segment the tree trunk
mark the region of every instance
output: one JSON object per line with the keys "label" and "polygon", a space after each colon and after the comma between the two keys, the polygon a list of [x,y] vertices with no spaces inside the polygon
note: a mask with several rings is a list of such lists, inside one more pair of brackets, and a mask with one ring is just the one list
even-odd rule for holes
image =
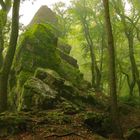
{"label": "tree trunk", "polygon": [[98,92],[102,91],[101,90],[101,72],[97,65],[97,63],[95,63],[95,67],[96,75],[96,81],[95,90]]}
{"label": "tree trunk", "polygon": [[114,40],[112,32],[112,28],[110,19],[109,8],[109,4],[108,0],[103,0],[104,7],[105,11],[105,18],[107,33],[108,41],[108,45],[109,61],[109,85],[110,89],[111,105],[111,109],[112,121],[114,125],[114,132],[117,138],[122,139],[123,137],[122,129],[120,124],[118,108],[117,101],[117,94],[116,81],[116,77],[115,60],[115,55],[114,44]]}
{"label": "tree trunk", "polygon": [[14,0],[13,4],[12,23],[10,39],[9,47],[8,48],[7,53],[4,60],[0,74],[0,112],[5,111],[7,108],[7,95],[8,81],[9,75],[13,60],[16,48],[18,36],[19,24],[19,14],[20,0]]}
{"label": "tree trunk", "polygon": [[100,86],[101,82],[100,83],[101,79],[101,74],[97,64],[95,55],[93,42],[90,34],[88,25],[87,25],[86,21],[82,20],[83,27],[86,40],[90,50],[91,65],[92,80],[92,86],[96,89],[94,90],[98,91],[100,90]]}
{"label": "tree trunk", "polygon": [[128,40],[129,52],[129,56],[131,64],[132,77],[133,79],[132,80],[132,84],[130,92],[130,96],[133,96],[133,92],[132,92],[135,85],[135,83],[137,83],[139,94],[140,96],[140,81],[139,83],[140,79],[138,68],[136,64],[136,61],[134,55],[134,46],[133,41],[134,43],[133,37],[133,33],[129,32],[129,34],[126,34],[127,40]]}
{"label": "tree trunk", "polygon": [[1,9],[0,10],[0,19],[1,17],[0,22],[0,70],[3,64],[3,56],[2,52],[3,54],[4,44],[4,33],[3,35],[4,28],[7,22],[7,16],[11,8],[11,0],[6,0],[5,2],[1,1],[0,2]]}
{"label": "tree trunk", "polygon": [[100,91],[100,85],[101,87],[100,83],[101,84],[100,80],[101,82],[101,74],[96,61],[95,51],[93,43],[92,38],[90,34],[88,25],[86,23],[85,25],[85,29],[87,34],[86,34],[89,41],[88,40],[89,43],[88,44],[90,48],[90,54],[91,52],[90,56],[91,54],[92,64],[92,69],[94,69],[94,78],[93,76],[94,80],[94,87],[96,91]]}
{"label": "tree trunk", "polygon": [[92,79],[91,83],[92,81],[92,85],[95,89],[95,58],[94,53],[93,44],[90,39],[89,37],[89,33],[88,28],[84,20],[83,18],[82,23],[84,31],[85,38],[89,47],[90,51],[91,65],[91,69]]}
{"label": "tree trunk", "polygon": [[103,67],[103,60],[104,52],[104,48],[106,45],[105,41],[104,40],[104,36],[102,33],[101,44],[100,57],[99,71],[98,71],[96,83],[97,83],[96,86],[97,84],[97,89],[99,89],[99,91],[103,89],[102,75]]}
{"label": "tree trunk", "polygon": [[133,41],[133,35],[130,35],[133,33],[127,33],[127,31],[125,31],[125,35],[126,35],[128,41],[129,53],[129,57],[131,65],[132,80],[130,88],[130,96],[133,96],[133,90],[135,86],[136,80],[136,74],[135,76],[136,68],[136,64],[134,56]]}
{"label": "tree trunk", "polygon": [[[136,82],[138,87],[139,93],[140,96],[140,78],[138,68],[136,64],[135,58],[134,55],[134,43],[133,45],[134,41],[134,34],[133,36],[134,31],[134,27],[130,28],[131,27],[127,26],[127,23],[125,18],[125,14],[123,10],[121,11],[119,7],[117,7],[115,7],[117,12],[121,18],[122,23],[123,23],[125,35],[128,41],[129,53],[129,57],[131,65],[132,80],[130,86],[129,85],[130,92],[130,96],[133,96],[133,92]],[[122,5],[122,0],[121,0],[118,2]],[[116,6],[118,1],[117,2],[115,1],[114,0],[115,6]],[[124,6],[120,6],[122,7]]]}
{"label": "tree trunk", "polygon": [[3,34],[0,28],[0,69],[1,69],[3,62],[3,57],[2,53],[3,51],[3,43],[4,45],[3,40]]}
{"label": "tree trunk", "polygon": [[7,13],[6,9],[1,9],[0,12],[1,13],[0,16],[1,20],[0,18],[0,69],[1,69],[3,62],[3,55],[2,52],[3,54],[4,44],[4,33],[3,35],[4,28],[6,24],[7,20]]}

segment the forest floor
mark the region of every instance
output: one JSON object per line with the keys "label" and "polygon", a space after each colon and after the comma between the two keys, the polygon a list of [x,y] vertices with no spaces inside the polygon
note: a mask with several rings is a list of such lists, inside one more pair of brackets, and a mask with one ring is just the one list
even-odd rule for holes
{"label": "forest floor", "polygon": [[[97,133],[85,124],[84,120],[85,118],[85,114],[94,112],[95,113],[106,113],[105,110],[94,107],[87,106],[84,110],[77,113],[66,114],[62,112],[61,108],[57,108],[45,111],[38,111],[20,112],[11,113],[7,112],[2,114],[0,114],[0,134],[2,134],[0,138],[0,140],[109,140],[118,140],[113,137],[113,134],[109,134],[106,138],[101,135],[102,134]],[[136,129],[140,132],[140,112],[139,108],[136,109],[135,107],[129,106],[125,104],[120,104],[120,108],[121,114],[120,113],[121,122],[125,136],[127,134],[128,130]]]}

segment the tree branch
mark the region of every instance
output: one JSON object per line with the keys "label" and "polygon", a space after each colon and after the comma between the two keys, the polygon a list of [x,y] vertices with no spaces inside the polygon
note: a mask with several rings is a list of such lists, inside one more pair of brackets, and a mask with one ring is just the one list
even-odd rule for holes
{"label": "tree branch", "polygon": [[86,137],[81,135],[74,132],[70,132],[70,133],[60,135],[56,134],[52,134],[52,135],[45,136],[45,138],[56,137],[64,137],[74,135],[85,139]]}
{"label": "tree branch", "polygon": [[128,85],[130,88],[131,83],[130,85],[130,81],[129,74],[128,74],[122,70],[122,68],[120,64],[119,65],[120,72],[126,76]]}

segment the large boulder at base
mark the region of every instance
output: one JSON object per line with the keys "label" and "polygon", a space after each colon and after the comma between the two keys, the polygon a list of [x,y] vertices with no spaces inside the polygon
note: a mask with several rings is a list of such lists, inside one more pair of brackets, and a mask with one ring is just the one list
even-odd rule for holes
{"label": "large boulder at base", "polygon": [[[69,82],[60,77],[59,74],[54,71],[50,69],[46,69],[38,68],[35,72],[35,73],[34,77],[28,78],[29,79],[25,82],[23,87],[22,88],[22,92],[19,98],[18,105],[18,109],[21,110],[31,110],[35,108],[36,109],[52,109],[50,108],[56,107],[57,103],[61,102],[62,98],[64,98],[66,102],[66,100],[71,100],[71,101],[79,97],[78,90]],[[70,108],[75,106],[73,105],[72,105],[68,107]]]}
{"label": "large boulder at base", "polygon": [[61,108],[64,113],[70,115],[78,113],[82,106],[81,104],[85,104],[84,103],[93,105],[94,101],[92,98],[92,103],[89,102],[89,97],[88,99],[86,95],[81,94],[80,90],[78,88],[74,87],[72,83],[62,78],[56,71],[49,69],[37,68],[35,72],[33,77],[28,78],[24,84],[21,89],[21,93],[19,97],[18,96],[18,100],[17,107],[18,105],[18,110],[32,110],[36,109],[40,110],[45,109],[45,110],[59,107],[60,108]]}
{"label": "large boulder at base", "polygon": [[21,95],[19,103],[19,110],[29,110],[33,108],[40,109],[49,109],[53,108],[57,101],[56,99],[58,94],[57,91],[56,91],[52,89],[46,84],[39,79],[35,78],[31,78],[25,82]]}
{"label": "large boulder at base", "polygon": [[55,91],[59,92],[59,97],[63,97],[70,100],[73,99],[74,101],[74,96],[76,99],[76,95],[78,98],[79,94],[79,90],[70,82],[61,77],[56,71],[49,69],[36,68],[38,69],[35,71],[35,75],[34,76],[42,81],[46,84],[50,86],[51,88],[57,90]]}

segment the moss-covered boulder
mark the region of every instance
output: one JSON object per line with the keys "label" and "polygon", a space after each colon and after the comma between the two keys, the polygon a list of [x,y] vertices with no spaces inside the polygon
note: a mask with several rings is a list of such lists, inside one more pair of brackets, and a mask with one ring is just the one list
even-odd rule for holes
{"label": "moss-covered boulder", "polygon": [[57,90],[59,88],[61,88],[65,81],[66,80],[61,77],[60,76],[56,71],[49,69],[37,68],[34,75],[35,77],[41,80],[45,83],[49,85],[50,87]]}
{"label": "moss-covered boulder", "polygon": [[33,77],[28,78],[21,88],[21,93],[19,97],[18,98],[18,102],[17,102],[19,111],[20,110],[29,110],[38,109],[40,110],[56,108],[58,107],[61,108],[64,113],[69,114],[75,114],[77,113],[82,109],[81,104],[84,103],[88,103],[88,98],[87,100],[86,96],[81,95],[81,93],[79,89],[75,87],[72,83],[60,77],[60,76],[56,71],[49,69],[37,68]]}
{"label": "moss-covered boulder", "polygon": [[[73,102],[71,102],[71,104],[75,104],[74,101],[80,97],[79,92],[77,88],[73,86],[74,85],[70,82],[60,77],[60,75],[53,70],[49,69],[37,68],[37,70],[35,72],[34,77],[28,78],[28,79],[24,84],[22,87],[22,91],[21,94],[19,98],[18,105],[19,110],[31,110],[35,108],[38,109],[49,109],[55,107],[56,107],[57,103],[61,102],[63,97],[64,98],[68,100]],[[71,107],[69,105],[69,108],[74,108],[72,107],[75,105],[71,105]]]}
{"label": "moss-covered boulder", "polygon": [[71,115],[72,115],[76,114],[80,112],[80,108],[75,104],[72,104],[74,103],[67,101],[69,100],[64,100],[66,101],[62,102],[62,106],[64,114]]}
{"label": "moss-covered boulder", "polygon": [[35,78],[31,78],[27,80],[24,85],[21,95],[18,108],[20,110],[32,110],[33,108],[40,109],[50,109],[54,107],[54,106],[57,102],[57,100],[58,92],[52,89],[46,84],[39,79]]}
{"label": "moss-covered boulder", "polygon": [[80,87],[81,85],[82,80],[83,82],[83,75],[84,74],[80,73],[79,69],[76,68],[71,65],[64,60],[61,60],[61,62],[57,70],[57,74],[58,72],[60,76],[69,81],[72,83],[73,83],[74,86]]}

